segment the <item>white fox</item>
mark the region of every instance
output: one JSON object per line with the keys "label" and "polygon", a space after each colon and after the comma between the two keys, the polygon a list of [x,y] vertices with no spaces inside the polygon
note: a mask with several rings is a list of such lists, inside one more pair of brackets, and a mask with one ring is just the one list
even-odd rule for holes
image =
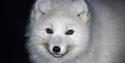
{"label": "white fox", "polygon": [[[116,57],[112,55],[115,54],[116,54],[116,48],[118,48],[118,46],[116,42],[112,40],[107,40],[107,37],[111,39],[113,39],[109,37],[115,36],[113,32],[112,34],[109,30],[109,33],[106,33],[100,30],[98,26],[91,25],[91,22],[94,21],[91,17],[92,17],[91,11],[90,10],[89,12],[90,8],[86,2],[87,1],[81,0],[37,0],[32,11],[30,24],[29,25],[29,29],[28,34],[29,38],[27,43],[26,45],[30,54],[31,61],[34,63],[112,63],[113,57]],[[105,29],[107,27],[101,27]],[[110,41],[112,42],[108,43],[106,43]],[[92,28],[94,28],[94,32],[93,30]]]}

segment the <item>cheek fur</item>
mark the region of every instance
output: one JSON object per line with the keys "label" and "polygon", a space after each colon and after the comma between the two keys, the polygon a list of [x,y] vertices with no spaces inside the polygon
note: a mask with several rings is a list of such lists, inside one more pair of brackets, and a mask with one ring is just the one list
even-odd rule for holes
{"label": "cheek fur", "polygon": [[75,44],[71,44],[68,49],[69,50],[67,54],[66,54],[64,58],[69,60],[79,55],[83,50],[82,51],[80,45],[75,45],[77,44],[73,45]]}

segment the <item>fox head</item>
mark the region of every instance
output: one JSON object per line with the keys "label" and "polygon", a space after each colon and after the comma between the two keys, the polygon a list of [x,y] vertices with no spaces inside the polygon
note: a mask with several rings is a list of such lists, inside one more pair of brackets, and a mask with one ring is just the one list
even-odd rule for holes
{"label": "fox head", "polygon": [[69,0],[71,1],[63,0],[38,0],[35,5],[32,12],[31,17],[31,21],[29,27],[30,29],[29,34],[29,38],[28,47],[31,53],[37,55],[32,57],[38,57],[42,55],[42,56],[46,57],[61,58],[66,58],[64,59],[71,57],[73,58],[74,57],[81,53],[81,51],[85,51],[87,47],[89,36],[89,22],[88,24],[90,17],[90,13],[88,12],[88,8],[86,2],[83,0]]}

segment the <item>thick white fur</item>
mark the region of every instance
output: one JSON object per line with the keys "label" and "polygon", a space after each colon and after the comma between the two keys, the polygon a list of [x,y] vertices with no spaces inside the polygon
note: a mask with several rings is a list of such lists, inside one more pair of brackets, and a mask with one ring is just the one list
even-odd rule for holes
{"label": "thick white fur", "polygon": [[[123,25],[119,26],[118,21],[120,18],[123,19],[122,17],[119,17],[119,19],[115,18],[118,16],[114,16],[112,10],[102,4],[98,4],[101,3],[96,1],[90,0],[88,0],[89,4],[93,5],[91,6],[93,10],[92,9],[92,13],[87,4],[84,0],[37,0],[33,8],[31,15],[31,19],[29,27],[30,31],[28,31],[28,37],[29,37],[26,47],[27,45],[28,50],[30,54],[31,62],[36,63],[113,63],[119,61],[117,60],[116,59],[117,55],[119,55],[120,51],[117,50],[121,50],[123,43],[123,38],[120,37],[120,36],[124,36],[121,34],[120,35],[118,34],[124,31],[118,30]],[[62,57],[58,58],[55,57],[50,54],[47,49],[44,43],[55,44],[53,43],[58,43],[64,46],[69,45],[70,45],[70,48],[68,53]],[[54,30],[54,34],[52,35],[51,36],[46,33],[45,28],[51,28]],[[72,29],[75,30],[74,34],[70,36],[65,35],[65,33],[68,29]]]}

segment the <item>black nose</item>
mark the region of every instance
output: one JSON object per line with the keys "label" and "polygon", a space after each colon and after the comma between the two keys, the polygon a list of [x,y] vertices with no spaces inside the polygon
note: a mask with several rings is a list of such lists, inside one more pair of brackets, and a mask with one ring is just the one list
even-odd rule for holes
{"label": "black nose", "polygon": [[59,53],[60,51],[60,47],[58,46],[54,46],[53,49],[54,54],[55,53]]}

